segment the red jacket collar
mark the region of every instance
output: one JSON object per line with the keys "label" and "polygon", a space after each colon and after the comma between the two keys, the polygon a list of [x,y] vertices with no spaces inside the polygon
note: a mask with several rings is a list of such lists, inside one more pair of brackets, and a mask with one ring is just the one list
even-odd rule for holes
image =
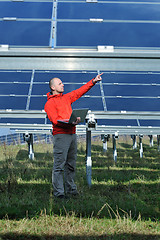
{"label": "red jacket collar", "polygon": [[53,94],[50,92],[48,92],[47,95],[47,100],[52,99],[50,98],[54,98],[57,97],[55,98],[62,96],[63,94],[64,93],[57,94]]}

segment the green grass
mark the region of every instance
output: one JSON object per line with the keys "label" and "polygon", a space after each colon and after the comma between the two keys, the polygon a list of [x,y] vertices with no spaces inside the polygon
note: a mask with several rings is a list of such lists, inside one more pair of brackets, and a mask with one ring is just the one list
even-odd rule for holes
{"label": "green grass", "polygon": [[116,165],[113,160],[112,143],[108,142],[108,150],[106,154],[103,154],[101,141],[97,138],[92,141],[92,159],[93,163],[92,172],[92,185],[90,189],[86,182],[85,151],[84,141],[79,141],[76,177],[76,183],[80,193],[80,197],[63,201],[58,201],[54,199],[51,179],[51,175],[53,164],[53,146],[49,144],[34,144],[35,156],[34,161],[28,160],[27,145],[19,146],[0,146],[0,239],[150,239],[160,239],[160,154],[157,150],[156,143],[151,149],[148,138],[144,139],[144,155],[143,159],[139,159],[139,150],[132,150],[132,143],[129,137],[120,137],[117,144],[118,156]]}

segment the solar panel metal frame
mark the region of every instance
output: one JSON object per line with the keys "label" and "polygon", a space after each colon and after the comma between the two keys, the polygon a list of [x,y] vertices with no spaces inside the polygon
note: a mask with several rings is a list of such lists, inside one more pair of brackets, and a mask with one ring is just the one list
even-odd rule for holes
{"label": "solar panel metal frame", "polygon": [[[158,127],[146,126],[110,126],[104,125],[100,126],[98,125],[97,124],[96,129],[92,128],[93,134],[101,134],[106,132],[109,134],[115,134],[117,131],[119,135],[130,134],[128,135],[135,134],[135,135],[142,134],[146,135],[153,134],[160,134],[160,128]],[[160,112],[122,112],[106,111],[108,112],[102,111],[90,111],[87,115],[86,119],[87,121],[90,117],[90,116],[94,114],[96,120],[97,119],[141,119],[145,120],[146,119],[159,120],[160,118]],[[9,119],[10,118],[41,118],[45,119],[47,114],[43,111],[28,111],[4,110],[0,110],[0,117]],[[40,130],[38,131],[45,133],[47,129],[47,131],[51,131],[53,125],[49,124],[27,124],[5,123],[0,123],[0,127],[13,129],[26,131],[32,133],[34,129],[35,131]],[[80,134],[84,134],[86,130],[87,126],[88,125],[81,125],[77,126],[77,133]]]}

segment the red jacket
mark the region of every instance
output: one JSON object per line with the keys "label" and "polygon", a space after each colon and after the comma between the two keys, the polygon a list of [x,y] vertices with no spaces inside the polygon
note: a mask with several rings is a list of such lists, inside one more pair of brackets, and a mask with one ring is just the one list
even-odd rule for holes
{"label": "red jacket", "polygon": [[83,95],[92,88],[95,84],[93,83],[93,79],[78,89],[73,91],[66,94],[61,94],[63,93],[53,95],[49,92],[48,94],[47,92],[47,101],[44,108],[45,112],[46,112],[49,119],[52,122],[53,126],[53,135],[60,134],[74,134],[76,130],[76,129],[75,125],[69,124],[65,124],[57,122],[57,120],[69,119],[71,115],[72,111],[72,109],[71,104],[81,97]]}

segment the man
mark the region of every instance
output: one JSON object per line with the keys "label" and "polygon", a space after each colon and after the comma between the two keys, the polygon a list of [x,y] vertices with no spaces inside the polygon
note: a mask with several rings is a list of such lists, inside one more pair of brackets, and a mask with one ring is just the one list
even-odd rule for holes
{"label": "man", "polygon": [[[104,73],[101,73],[84,85],[78,89],[66,94],[63,94],[64,90],[64,86],[62,82],[59,78],[54,78],[50,80],[49,84],[51,92],[47,93],[47,101],[44,108],[50,121],[52,122],[53,126],[53,136],[54,152],[53,150],[54,158],[54,162],[52,174],[52,179],[54,194],[55,197],[61,198],[65,198],[65,193],[68,195],[76,195],[78,194],[76,185],[74,181],[75,173],[76,162],[77,152],[76,129],[76,125],[80,122],[80,118],[77,118],[76,122],[69,124],[62,123],[57,121],[60,120],[69,119],[71,115],[72,111],[71,104],[78,99],[93,87],[97,82],[102,80],[101,75]],[[64,178],[65,188],[63,182],[63,171],[64,173]]]}

